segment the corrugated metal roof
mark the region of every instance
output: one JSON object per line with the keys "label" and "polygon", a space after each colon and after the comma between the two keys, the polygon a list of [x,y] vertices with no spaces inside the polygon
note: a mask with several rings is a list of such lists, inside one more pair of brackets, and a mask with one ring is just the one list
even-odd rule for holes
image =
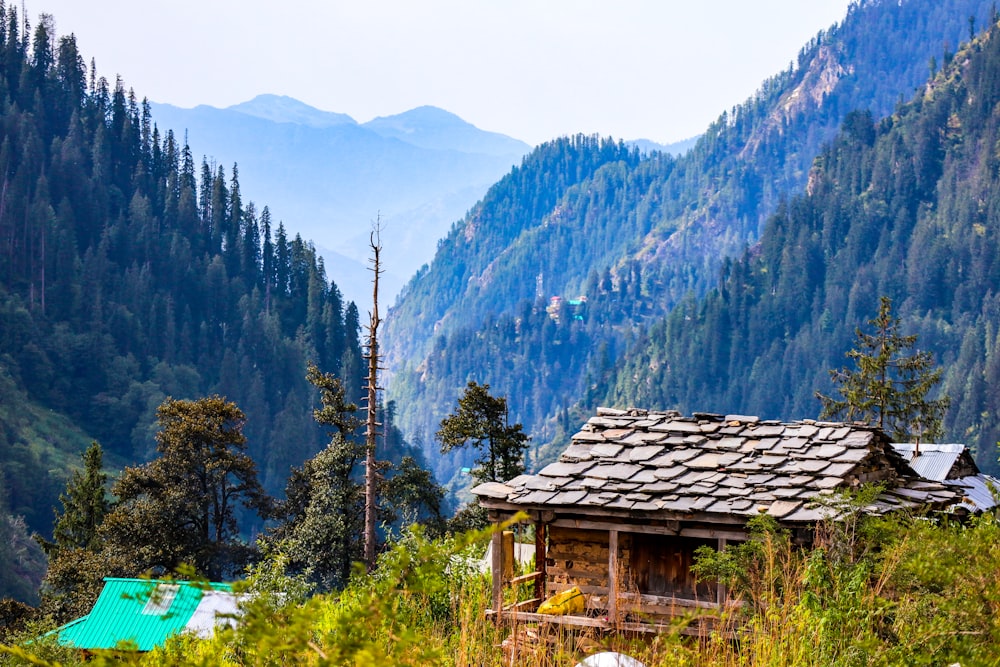
{"label": "corrugated metal roof", "polygon": [[192,632],[202,638],[208,638],[212,636],[216,628],[222,625],[234,626],[239,612],[237,597],[231,591],[209,590],[204,592],[203,597],[186,625],[184,630]]}
{"label": "corrugated metal roof", "polygon": [[960,506],[975,512],[980,512],[992,509],[998,505],[993,490],[1000,490],[1000,480],[989,475],[979,474],[980,475],[969,476],[953,480],[945,480],[946,484],[960,488],[963,493],[963,497]]}
{"label": "corrugated metal roof", "polygon": [[927,479],[938,481],[944,481],[957,460],[965,450],[965,444],[955,444],[923,443],[918,446],[912,443],[893,443],[893,447],[907,460],[916,473]]}
{"label": "corrugated metal roof", "polygon": [[[105,578],[105,586],[89,615],[64,626],[58,635],[60,643],[87,650],[112,649],[124,642],[132,643],[140,651],[148,651],[161,644],[170,636],[185,630],[206,594],[213,591],[224,592],[232,597],[230,584],[220,583],[203,584],[194,582],[115,578]],[[208,598],[218,600],[214,595]]]}

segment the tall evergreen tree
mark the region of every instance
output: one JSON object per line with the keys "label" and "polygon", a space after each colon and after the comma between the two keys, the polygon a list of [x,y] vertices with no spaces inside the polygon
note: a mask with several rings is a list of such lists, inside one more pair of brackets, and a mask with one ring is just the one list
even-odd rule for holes
{"label": "tall evergreen tree", "polygon": [[324,591],[343,585],[349,577],[352,563],[363,556],[364,497],[363,488],[354,475],[354,468],[364,457],[364,446],[351,438],[362,422],[355,414],[358,406],[348,400],[341,380],[332,374],[320,371],[314,364],[309,364],[307,378],[320,392],[320,407],[313,411],[315,422],[332,429],[328,445],[300,467],[293,469],[286,487],[286,499],[281,512],[281,520],[269,533],[267,540],[289,559],[289,567],[293,572],[306,575]]}
{"label": "tall evergreen tree", "polygon": [[942,369],[933,367],[933,356],[929,351],[908,352],[916,345],[917,335],[902,335],[899,331],[899,318],[892,315],[892,301],[887,297],[881,296],[878,317],[868,321],[874,329],[873,334],[856,329],[857,346],[846,354],[857,365],[855,370],[845,368],[831,370],[830,374],[842,398],[835,399],[816,392],[823,405],[821,418],[835,417],[870,422],[900,441],[933,441],[942,435],[942,419],[951,401],[947,396],[932,400],[926,396],[941,381]]}
{"label": "tall evergreen tree", "polygon": [[85,470],[74,472],[64,494],[60,495],[60,500],[63,506],[63,512],[57,515],[53,533],[55,543],[44,543],[43,547],[51,556],[54,550],[75,548],[94,549],[98,544],[98,529],[110,507],[107,495],[107,475],[103,470],[103,450],[95,440],[82,455]]}
{"label": "tall evergreen tree", "polygon": [[470,380],[463,396],[459,398],[455,411],[442,420],[435,438],[440,442],[442,454],[469,445],[483,453],[475,462],[478,467],[471,472],[475,480],[482,481],[507,481],[524,472],[524,454],[528,446],[529,437],[523,433],[521,424],[509,424],[506,398],[490,396],[488,383],[482,385]]}

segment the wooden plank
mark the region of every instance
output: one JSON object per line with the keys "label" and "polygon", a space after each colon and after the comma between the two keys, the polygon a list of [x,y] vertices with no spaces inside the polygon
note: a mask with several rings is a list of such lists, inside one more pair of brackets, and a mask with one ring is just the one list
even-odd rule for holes
{"label": "wooden plank", "polygon": [[609,535],[608,581],[608,610],[609,618],[613,623],[617,618],[618,571],[618,530],[610,530]]}
{"label": "wooden plank", "polygon": [[[511,611],[495,615],[514,622],[523,622],[574,627],[585,627],[639,633],[671,633],[678,632],[677,627],[670,623],[641,622],[626,622],[612,623],[602,618],[595,618],[583,616],[557,616],[527,612]],[[679,630],[680,634],[705,637],[711,634],[717,634],[730,638],[734,636],[733,631],[719,631],[707,624],[698,626],[689,625]],[[487,616],[492,616],[494,612],[487,612]],[[714,619],[707,618],[703,620],[710,621]]]}
{"label": "wooden plank", "polygon": [[576,542],[600,545],[607,545],[608,541],[607,529],[580,528],[574,525],[562,525],[562,521],[554,521],[550,526],[549,538],[553,543],[570,542]]}
{"label": "wooden plank", "polygon": [[525,582],[532,581],[536,581],[539,577],[543,576],[541,572],[535,570],[534,572],[520,576],[512,578],[507,582],[509,586],[514,586]]}
{"label": "wooden plank", "polygon": [[504,611],[519,611],[527,609],[533,612],[539,606],[542,600],[538,598],[531,599],[507,605],[504,609]]}
{"label": "wooden plank", "polygon": [[720,606],[715,602],[698,600],[645,594],[628,592],[623,592],[618,594],[621,600],[634,604],[666,609],[679,607],[692,608],[714,609]]}

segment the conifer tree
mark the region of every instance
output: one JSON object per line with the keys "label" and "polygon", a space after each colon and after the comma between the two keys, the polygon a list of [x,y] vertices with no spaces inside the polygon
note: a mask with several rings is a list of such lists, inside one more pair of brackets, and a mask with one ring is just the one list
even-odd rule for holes
{"label": "conifer tree", "polygon": [[470,445],[484,453],[475,462],[478,467],[471,472],[476,481],[507,481],[524,472],[524,453],[527,449],[529,437],[523,433],[521,423],[509,425],[506,398],[489,395],[489,384],[480,385],[474,381],[470,381],[463,396],[459,398],[456,410],[442,420],[435,436],[440,443],[442,453]]}
{"label": "conifer tree", "polygon": [[891,298],[881,296],[878,316],[868,322],[874,329],[874,334],[856,330],[857,346],[846,354],[856,363],[856,370],[844,368],[828,371],[842,398],[838,400],[815,392],[823,405],[821,418],[838,418],[865,421],[877,426],[898,441],[933,441],[943,434],[942,419],[951,401],[946,396],[933,400],[926,397],[941,378],[942,370],[933,368],[933,357],[929,351],[908,352],[916,345],[917,335],[904,336],[899,331],[900,318],[893,316]]}
{"label": "conifer tree", "polygon": [[82,455],[85,470],[74,472],[64,494],[60,495],[60,500],[63,506],[63,513],[57,516],[53,534],[54,544],[44,542],[43,546],[50,555],[54,549],[73,548],[94,549],[97,542],[97,530],[109,509],[106,487],[108,475],[103,471],[103,450],[95,440]]}
{"label": "conifer tree", "polygon": [[293,469],[286,487],[286,500],[281,509],[281,521],[268,532],[267,542],[287,558],[289,567],[295,574],[305,574],[324,591],[346,583],[352,562],[363,555],[363,487],[353,476],[354,467],[364,456],[364,447],[351,438],[362,422],[355,415],[358,406],[347,399],[343,383],[334,374],[322,372],[315,364],[309,363],[306,379],[320,391],[320,407],[313,411],[315,422],[332,428],[328,445],[300,467]]}

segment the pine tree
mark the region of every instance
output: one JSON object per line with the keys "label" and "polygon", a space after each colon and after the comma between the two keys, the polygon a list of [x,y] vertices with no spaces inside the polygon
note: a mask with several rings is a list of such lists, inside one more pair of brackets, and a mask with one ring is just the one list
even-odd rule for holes
{"label": "pine tree", "polygon": [[328,445],[300,467],[293,469],[286,487],[286,500],[281,509],[281,521],[268,532],[267,542],[288,558],[289,568],[296,574],[305,574],[324,591],[344,584],[349,576],[352,562],[363,556],[363,488],[353,475],[354,467],[365,456],[364,446],[350,438],[362,423],[355,415],[358,406],[347,400],[342,381],[332,374],[322,372],[313,364],[309,364],[306,379],[320,391],[320,407],[312,412],[316,423],[333,428]]}
{"label": "pine tree", "polygon": [[57,516],[54,528],[54,544],[47,543],[42,546],[50,554],[56,549],[72,548],[93,549],[97,546],[97,530],[109,509],[106,487],[108,475],[103,471],[103,450],[95,440],[82,455],[84,466],[83,472],[76,471],[67,485],[65,494],[60,495],[60,500],[63,506],[63,513]]}
{"label": "pine tree", "polygon": [[506,398],[490,396],[488,383],[482,385],[470,380],[463,396],[459,398],[456,410],[442,420],[435,436],[440,443],[442,453],[470,445],[484,453],[475,462],[478,467],[472,471],[473,478],[480,482],[491,481],[507,481],[524,472],[524,453],[528,446],[529,437],[523,433],[521,424],[508,425],[508,411]]}
{"label": "pine tree", "polygon": [[815,392],[823,404],[821,418],[841,418],[865,421],[877,426],[899,441],[933,441],[943,434],[942,419],[951,402],[947,395],[932,401],[926,396],[941,379],[942,369],[934,369],[932,354],[923,350],[907,354],[916,344],[917,335],[905,336],[899,333],[900,319],[893,316],[891,299],[881,296],[878,317],[868,321],[875,333],[856,330],[857,347],[846,354],[857,366],[857,370],[843,369],[828,371],[842,397],[838,400]]}

